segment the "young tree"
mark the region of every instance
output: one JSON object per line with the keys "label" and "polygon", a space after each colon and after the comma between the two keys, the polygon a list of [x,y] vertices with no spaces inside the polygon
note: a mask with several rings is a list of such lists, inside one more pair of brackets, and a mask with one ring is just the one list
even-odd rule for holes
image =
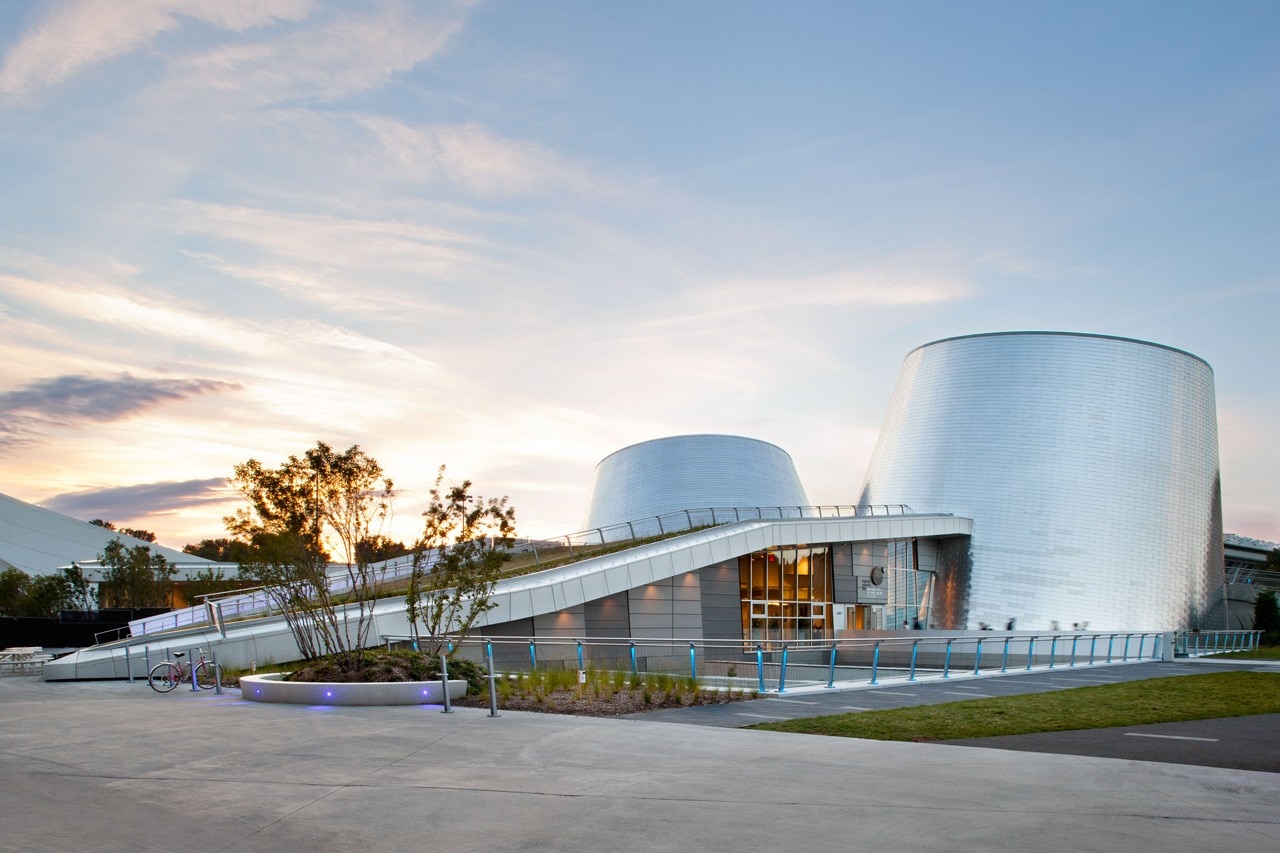
{"label": "young tree", "polygon": [[31,579],[26,573],[15,567],[10,567],[0,573],[0,615],[13,616],[20,615]]}
{"label": "young tree", "polygon": [[28,588],[21,615],[33,617],[56,617],[63,609],[70,609],[74,593],[71,584],[62,572],[50,575],[41,575],[33,578]]}
{"label": "young tree", "polygon": [[[242,575],[252,576],[268,587],[268,593],[283,614],[305,660],[332,654],[340,667],[351,673],[363,668],[363,650],[373,625],[373,609],[385,571],[372,565],[358,545],[380,535],[379,527],[389,520],[394,494],[392,481],[384,476],[380,465],[357,445],[340,454],[321,441],[301,456],[292,456],[278,468],[270,469],[253,459],[237,467],[230,481],[250,504],[223,520],[230,532],[253,546],[253,554],[241,564]],[[337,554],[337,573],[330,575],[330,548]]]}
{"label": "young tree", "polygon": [[173,600],[173,578],[178,570],[160,554],[152,554],[149,547],[142,545],[127,547],[118,539],[114,539],[105,546],[100,558],[103,569],[103,578],[99,589],[104,605],[114,607],[137,608],[171,607]]}
{"label": "young tree", "polygon": [[413,551],[413,566],[406,598],[406,609],[415,641],[423,651],[440,655],[448,634],[464,637],[480,616],[494,606],[490,598],[503,564],[510,558],[509,548],[515,533],[515,510],[508,505],[508,498],[486,500],[470,494],[471,481],[443,488],[444,469],[441,465],[424,518],[424,530]]}
{"label": "young tree", "polygon": [[80,566],[73,562],[71,566],[61,571],[70,589],[70,596],[66,609],[89,611],[96,609],[97,599],[96,591]]}
{"label": "young tree", "polygon": [[1258,592],[1255,600],[1254,613],[1254,629],[1269,634],[1280,632],[1280,605],[1278,605],[1276,591],[1267,590]]}

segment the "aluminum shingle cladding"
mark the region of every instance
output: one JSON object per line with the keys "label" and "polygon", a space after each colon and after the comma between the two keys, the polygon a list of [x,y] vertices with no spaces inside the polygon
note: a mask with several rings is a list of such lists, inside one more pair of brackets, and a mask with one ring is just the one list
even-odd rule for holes
{"label": "aluminum shingle cladding", "polygon": [[1221,579],[1222,531],[1214,377],[1208,364],[1189,353],[1141,341],[1068,333],[1002,333],[941,340],[918,348],[905,358],[863,485],[860,501],[905,503],[920,509],[950,512],[975,519],[966,604],[955,627],[976,627],[979,621],[1001,626],[1012,616],[1021,630],[1088,621],[1091,629],[1152,630],[1195,626]]}
{"label": "aluminum shingle cladding", "polygon": [[604,458],[596,467],[585,524],[587,530],[686,509],[716,507],[807,506],[807,499],[790,455],[777,446],[755,439],[724,435],[687,435],[655,439],[626,447]]}

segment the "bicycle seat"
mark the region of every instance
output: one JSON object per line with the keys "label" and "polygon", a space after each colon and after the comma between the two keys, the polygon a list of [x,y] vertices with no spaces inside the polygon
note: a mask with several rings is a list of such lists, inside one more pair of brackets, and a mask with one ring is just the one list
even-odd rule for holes
{"label": "bicycle seat", "polygon": [[185,656],[187,654],[185,653],[180,652],[174,654],[174,659],[179,659]]}

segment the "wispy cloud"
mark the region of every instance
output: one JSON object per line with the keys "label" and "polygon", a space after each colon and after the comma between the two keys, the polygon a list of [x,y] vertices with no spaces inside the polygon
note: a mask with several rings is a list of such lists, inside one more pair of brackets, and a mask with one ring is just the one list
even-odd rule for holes
{"label": "wispy cloud", "polygon": [[379,3],[372,14],[346,13],[315,27],[295,30],[282,37],[246,40],[174,61],[175,83],[182,88],[231,93],[258,104],[272,104],[295,99],[331,100],[380,86],[393,77],[435,56],[464,27],[468,2],[436,4],[425,14],[421,3]]}
{"label": "wispy cloud", "polygon": [[498,196],[530,194],[555,189],[597,194],[616,192],[607,182],[554,152],[533,142],[503,137],[476,123],[454,125],[412,126],[390,118],[367,116],[358,120],[376,137],[385,153],[396,164],[403,175],[411,180],[428,181],[444,179],[473,193]]}
{"label": "wispy cloud", "polygon": [[211,3],[192,3],[187,0],[81,0],[56,7],[12,47],[0,69],[0,93],[25,94],[41,87],[57,84],[94,65],[129,53],[150,44],[160,35],[181,27],[184,18],[221,28],[240,32],[266,24],[303,19],[312,9],[312,0],[223,0]]}
{"label": "wispy cloud", "polygon": [[78,518],[101,518],[121,522],[150,515],[171,513],[180,509],[225,503],[233,495],[224,477],[181,481],[171,481],[62,493],[41,502],[44,507]]}
{"label": "wispy cloud", "polygon": [[125,373],[112,377],[99,377],[84,375],[68,375],[39,380],[0,395],[0,451],[28,441],[50,429],[122,420],[169,403],[200,395],[236,390],[238,386],[232,383],[205,379],[146,378]]}

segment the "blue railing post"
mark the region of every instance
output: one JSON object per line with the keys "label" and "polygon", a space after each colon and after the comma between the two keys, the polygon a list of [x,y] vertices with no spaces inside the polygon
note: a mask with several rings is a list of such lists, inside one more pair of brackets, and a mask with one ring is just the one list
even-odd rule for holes
{"label": "blue railing post", "polygon": [[1071,650],[1069,667],[1074,667],[1077,647],[1077,642],[1080,636],[1074,635],[1072,641],[1072,645]]}
{"label": "blue railing post", "polygon": [[691,677],[695,678],[697,677],[695,643],[689,642],[689,654]]}
{"label": "blue railing post", "polygon": [[837,645],[833,642],[831,647],[830,656],[828,688],[834,688],[834,679],[836,667],[837,649]]}
{"label": "blue railing post", "polygon": [[1034,650],[1034,644],[1036,639],[1035,635],[1028,638],[1028,657],[1026,669],[1028,671],[1032,669]]}
{"label": "blue railing post", "polygon": [[1108,639],[1108,643],[1106,659],[1106,663],[1111,663],[1112,659],[1113,645],[1115,637],[1115,634],[1111,634]]}
{"label": "blue railing post", "polygon": [[1123,648],[1122,658],[1122,662],[1127,661],[1127,656],[1128,650],[1131,634],[1126,634],[1125,642]]}
{"label": "blue railing post", "polygon": [[872,668],[872,675],[870,683],[873,685],[877,683],[878,666],[878,662],[880,646],[880,641],[876,641],[874,646]]}
{"label": "blue railing post", "polygon": [[529,648],[531,664],[531,669],[536,670],[537,663],[536,652],[536,642],[531,639],[529,643]]}
{"label": "blue railing post", "polygon": [[1010,639],[1007,636],[1004,640],[1003,653],[1002,659],[1001,672],[1007,672],[1008,651],[1009,652]]}
{"label": "blue railing post", "polygon": [[977,640],[975,652],[975,658],[974,675],[978,675],[980,672],[980,666],[982,646],[983,638],[979,637]]}
{"label": "blue railing post", "polygon": [[630,642],[630,657],[631,671],[633,675],[638,674],[636,648],[634,642]]}
{"label": "blue railing post", "polygon": [[1049,667],[1052,670],[1055,666],[1057,635],[1055,634],[1051,642],[1051,647]]}
{"label": "blue railing post", "polygon": [[1091,636],[1090,650],[1089,661],[1089,665],[1093,665],[1095,661],[1095,653],[1097,634]]}
{"label": "blue railing post", "polygon": [[576,641],[577,647],[577,653],[578,669],[581,671],[585,669],[584,662],[583,649],[582,640]]}
{"label": "blue railing post", "polygon": [[496,676],[493,659],[491,640],[486,640],[486,654],[488,669],[490,717],[499,717],[497,705]]}
{"label": "blue railing post", "polygon": [[778,694],[785,692],[785,685],[788,651],[787,644],[783,642],[782,647],[778,685]]}
{"label": "blue railing post", "polygon": [[911,660],[909,675],[909,681],[914,681],[915,677],[918,647],[918,640],[913,640]]}
{"label": "blue railing post", "polygon": [[949,637],[947,641],[944,659],[944,669],[942,677],[945,679],[949,677],[949,664],[951,655],[952,641]]}
{"label": "blue railing post", "polygon": [[763,693],[765,690],[765,684],[763,664],[763,652],[761,644],[756,644],[756,653],[758,680],[758,692]]}

